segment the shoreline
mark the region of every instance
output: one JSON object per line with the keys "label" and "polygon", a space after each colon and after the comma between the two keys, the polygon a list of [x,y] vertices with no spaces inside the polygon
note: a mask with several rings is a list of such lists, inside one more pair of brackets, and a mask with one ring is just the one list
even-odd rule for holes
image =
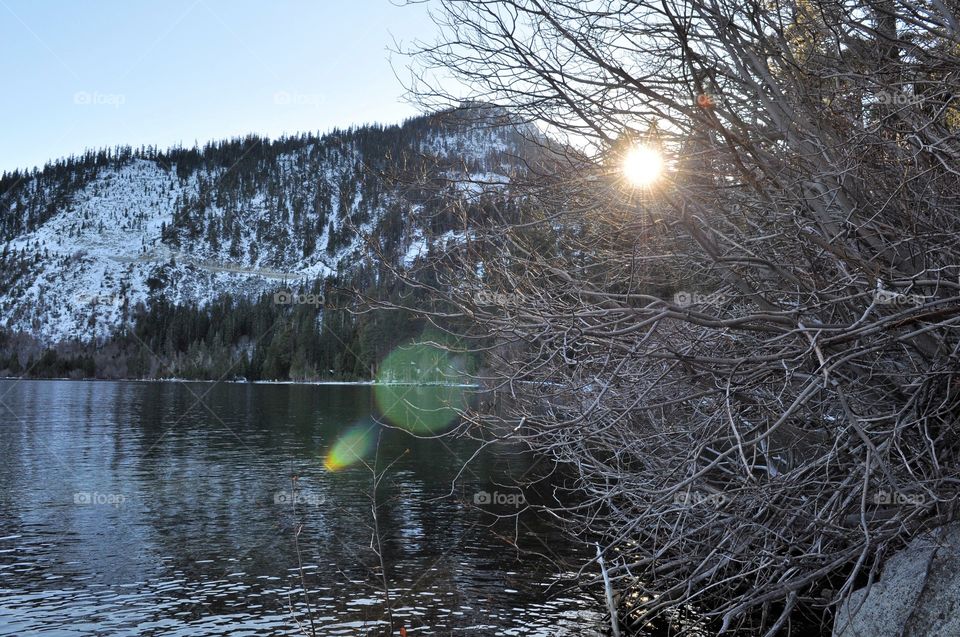
{"label": "shoreline", "polygon": [[430,382],[362,380],[358,381],[315,381],[275,380],[233,380],[162,378],[154,379],[132,378],[46,378],[1,377],[0,381],[58,381],[81,382],[129,382],[152,383],[217,383],[247,385],[284,385],[351,386],[425,386],[471,388],[479,389],[481,385],[470,383],[450,383]]}

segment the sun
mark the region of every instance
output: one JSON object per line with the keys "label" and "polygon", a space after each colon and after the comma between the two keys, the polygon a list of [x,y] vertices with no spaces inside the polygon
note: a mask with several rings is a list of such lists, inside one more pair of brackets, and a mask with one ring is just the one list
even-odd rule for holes
{"label": "sun", "polygon": [[630,184],[637,187],[648,187],[658,180],[664,169],[664,161],[662,155],[654,149],[647,146],[635,146],[625,154],[621,168],[623,175]]}

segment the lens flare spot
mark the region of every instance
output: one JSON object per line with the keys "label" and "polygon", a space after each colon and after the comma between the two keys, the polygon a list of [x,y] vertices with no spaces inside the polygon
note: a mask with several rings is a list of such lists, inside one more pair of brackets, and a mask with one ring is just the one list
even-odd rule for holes
{"label": "lens flare spot", "polygon": [[367,422],[353,427],[343,434],[339,438],[330,449],[324,461],[324,467],[329,471],[336,471],[350,466],[362,460],[372,451],[376,425]]}
{"label": "lens flare spot", "polygon": [[432,343],[415,342],[397,348],[387,356],[381,364],[377,377],[378,384],[374,388],[374,398],[379,411],[390,423],[416,434],[435,433],[449,426],[468,405],[468,397],[464,385],[464,358]]}

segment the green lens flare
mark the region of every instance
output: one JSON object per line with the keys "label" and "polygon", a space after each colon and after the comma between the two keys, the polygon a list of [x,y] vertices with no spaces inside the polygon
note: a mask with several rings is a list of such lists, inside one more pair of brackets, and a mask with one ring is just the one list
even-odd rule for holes
{"label": "green lens flare", "polygon": [[397,348],[384,359],[377,374],[378,384],[374,386],[374,398],[380,413],[392,424],[417,434],[435,433],[450,425],[458,416],[458,412],[466,408],[468,403],[464,383],[464,357],[455,355],[436,345],[425,343],[412,343]]}
{"label": "green lens flare", "polygon": [[366,422],[355,426],[343,434],[330,449],[324,462],[325,468],[329,471],[337,471],[352,465],[360,461],[370,453],[373,447],[376,425]]}

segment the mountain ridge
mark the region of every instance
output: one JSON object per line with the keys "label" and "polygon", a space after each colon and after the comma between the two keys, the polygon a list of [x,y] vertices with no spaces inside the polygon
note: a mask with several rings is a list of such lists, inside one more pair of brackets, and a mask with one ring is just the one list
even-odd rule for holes
{"label": "mountain ridge", "polygon": [[474,105],[419,117],[392,126],[368,125],[321,135],[305,134],[272,140],[249,135],[188,150],[120,147],[53,162],[32,172],[5,173],[0,182],[0,238],[4,241],[0,262],[4,293],[0,299],[0,328],[11,334],[28,334],[48,347],[68,341],[105,342],[114,336],[138,314],[157,304],[208,306],[223,294],[250,300],[294,284],[302,288],[333,277],[348,278],[358,265],[374,258],[364,246],[363,236],[376,238],[378,251],[395,266],[410,267],[438,244],[457,240],[454,222],[444,210],[451,200],[482,196],[478,183],[507,186],[530,152],[529,131],[509,120],[505,113]]}

